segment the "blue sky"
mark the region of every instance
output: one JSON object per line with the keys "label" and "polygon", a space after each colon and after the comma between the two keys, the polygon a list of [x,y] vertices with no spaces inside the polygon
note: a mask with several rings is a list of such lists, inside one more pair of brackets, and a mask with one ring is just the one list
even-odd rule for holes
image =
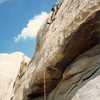
{"label": "blue sky", "polygon": [[24,53],[26,55],[30,57],[32,57],[35,49],[35,43],[36,31],[37,27],[35,26],[38,26],[37,22],[42,22],[39,20],[42,20],[44,16],[45,18],[52,7],[56,0],[0,0],[0,53],[5,53],[20,51]]}

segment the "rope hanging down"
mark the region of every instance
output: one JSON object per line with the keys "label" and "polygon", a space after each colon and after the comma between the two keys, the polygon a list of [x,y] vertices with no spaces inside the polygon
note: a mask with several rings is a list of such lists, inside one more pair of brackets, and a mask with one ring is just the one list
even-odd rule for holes
{"label": "rope hanging down", "polygon": [[[44,96],[44,100],[46,100],[46,80],[45,73],[46,75],[45,70],[45,55],[44,53],[43,60],[43,67],[44,65],[43,75],[44,87],[43,86],[44,90],[43,88]],[[42,0],[42,9],[44,6],[43,2],[45,2],[46,1]]]}
{"label": "rope hanging down", "polygon": [[[46,75],[45,70],[45,66],[44,68],[44,100],[46,100],[46,76],[45,78]],[[45,56],[44,59],[42,60],[45,60]],[[44,63],[45,65],[45,62]]]}
{"label": "rope hanging down", "polygon": [[[44,57],[43,61],[44,69],[44,100],[47,100],[46,93],[46,73],[45,70],[46,72],[45,68],[46,70],[45,65],[45,54]],[[50,2],[51,0],[48,1]],[[43,4],[43,6],[44,6],[44,5]],[[45,49],[44,48],[44,50],[45,50]]]}
{"label": "rope hanging down", "polygon": [[[43,62],[44,68],[44,100],[47,100],[46,93],[46,74],[45,70],[46,72],[45,67],[45,53],[44,56]],[[49,5],[50,3],[50,1],[52,0],[49,0]],[[44,5],[43,4],[43,6],[44,6]]]}

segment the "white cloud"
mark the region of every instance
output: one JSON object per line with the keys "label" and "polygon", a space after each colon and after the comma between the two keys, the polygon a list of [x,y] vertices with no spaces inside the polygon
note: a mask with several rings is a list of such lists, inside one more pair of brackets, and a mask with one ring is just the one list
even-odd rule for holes
{"label": "white cloud", "polygon": [[43,22],[47,19],[48,15],[46,12],[41,12],[41,14],[34,17],[33,19],[29,20],[29,21],[26,27],[22,29],[21,33],[16,37],[14,39],[15,42],[17,42],[22,39],[32,38],[36,37],[37,33],[39,30]]}
{"label": "white cloud", "polygon": [[5,2],[8,0],[0,0],[0,5]]}

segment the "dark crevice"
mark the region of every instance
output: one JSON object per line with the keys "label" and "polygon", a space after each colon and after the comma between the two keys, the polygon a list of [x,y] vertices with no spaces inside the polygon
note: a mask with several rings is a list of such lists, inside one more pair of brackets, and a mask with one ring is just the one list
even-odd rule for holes
{"label": "dark crevice", "polygon": [[[89,77],[83,78],[81,85],[84,81],[85,81],[91,78],[100,68],[99,66],[95,71],[88,76]],[[82,78],[75,84],[75,85],[67,94],[68,96],[71,92],[72,91],[78,86],[77,84]],[[88,73],[91,72],[90,70]],[[83,77],[84,77],[84,76],[83,75]]]}
{"label": "dark crevice", "polygon": [[82,80],[85,81],[87,80],[94,75],[98,70],[100,67],[96,69],[91,75],[84,79]]}
{"label": "dark crevice", "polygon": [[34,94],[36,93],[32,94],[30,94],[27,96],[31,99],[32,98],[41,97],[41,95],[44,95],[40,93],[36,94],[38,93]]}

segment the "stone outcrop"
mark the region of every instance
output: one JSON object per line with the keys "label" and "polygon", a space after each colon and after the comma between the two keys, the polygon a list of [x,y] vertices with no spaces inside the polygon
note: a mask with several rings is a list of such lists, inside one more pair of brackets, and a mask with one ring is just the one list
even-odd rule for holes
{"label": "stone outcrop", "polygon": [[[79,98],[79,91],[81,97],[81,92],[86,90],[82,90],[78,91],[80,87],[86,88],[89,86],[87,84],[92,84],[91,83],[91,79],[93,75],[95,76],[99,70],[100,54],[100,44],[99,46],[100,40],[100,0],[64,0],[64,1],[57,13],[56,18],[50,25],[51,26],[47,26],[46,23],[42,26],[37,36],[37,44],[36,51],[33,57],[30,62],[28,67],[24,74],[22,72],[21,78],[15,85],[15,89],[14,96],[11,100],[42,100],[43,98],[42,99],[44,92],[44,82],[45,84],[45,91],[47,96],[47,100],[82,100],[80,99]],[[76,91],[77,90],[76,96],[74,96]],[[84,85],[82,84],[86,84],[85,87],[83,87]],[[92,81],[98,80],[94,78],[94,80]],[[91,49],[88,51],[86,50]],[[98,78],[100,77],[95,77]],[[82,99],[85,100],[87,99]]]}
{"label": "stone outcrop", "polygon": [[[18,52],[14,52],[16,53],[11,53],[9,54],[5,53],[1,53],[0,56],[0,100],[10,100],[14,93],[13,94],[14,90],[14,85],[16,81],[16,77],[17,79],[20,77],[17,77],[20,72],[20,71],[22,68],[23,67],[23,69],[27,67],[28,64],[30,59],[23,54],[24,53]],[[23,62],[23,66],[22,65]],[[24,73],[24,70],[23,71]]]}
{"label": "stone outcrop", "polygon": [[99,96],[100,91],[100,87],[99,85],[100,81],[97,79],[100,79],[100,44],[98,44],[98,45],[84,53],[76,58],[70,66],[68,66],[68,67],[65,71],[63,75],[63,77],[59,84],[56,88],[56,89],[53,90],[49,96],[49,99],[47,100],[94,100],[96,97],[96,100],[99,100],[100,98],[100,94]]}

